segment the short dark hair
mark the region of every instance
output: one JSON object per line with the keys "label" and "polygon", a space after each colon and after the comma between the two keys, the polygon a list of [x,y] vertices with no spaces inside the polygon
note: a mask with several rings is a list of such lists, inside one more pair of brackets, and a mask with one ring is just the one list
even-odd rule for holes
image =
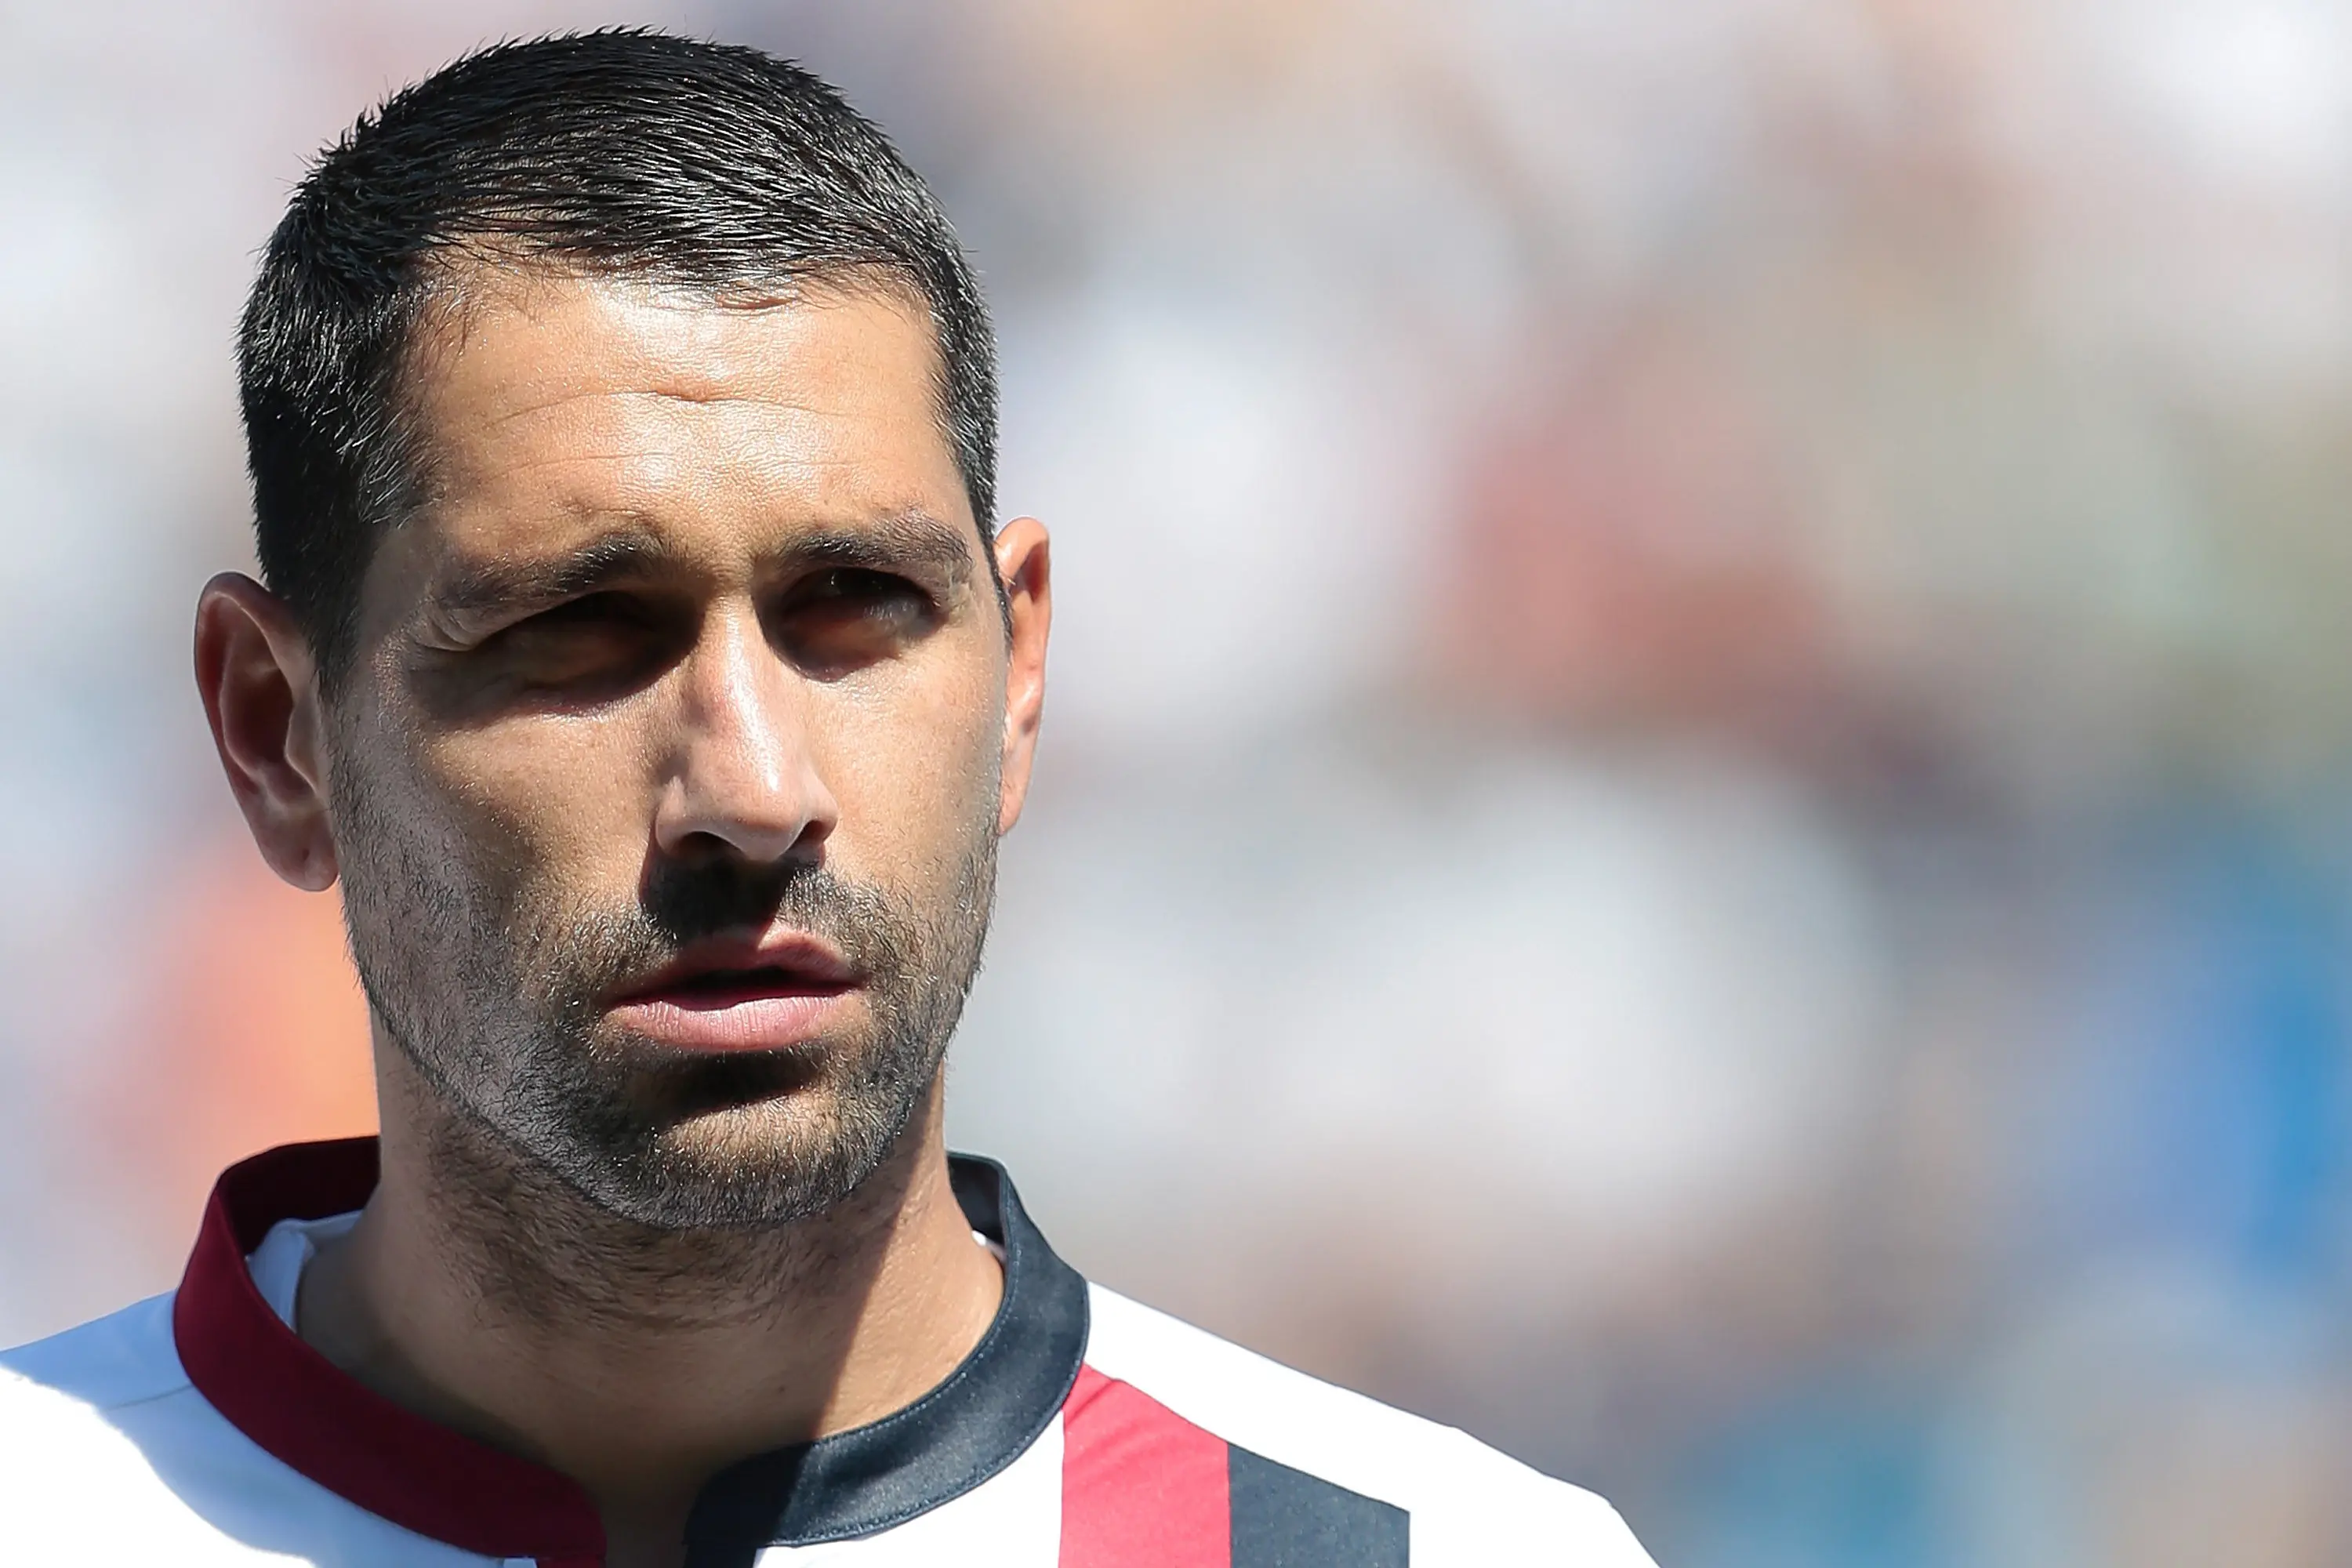
{"label": "short dark hair", "polygon": [[403,358],[454,258],[531,263],[720,291],[782,283],[872,279],[911,287],[927,305],[940,342],[940,414],[983,541],[992,537],[997,394],[992,331],[972,269],[938,202],[879,130],[811,71],[758,50],[636,29],[613,29],[499,44],[469,55],[390,98],[324,152],[298,187],[268,245],[241,322],[237,361],[263,580],[291,606],[331,690],[353,656],[360,584],[382,532],[422,500],[426,455],[403,413]]}

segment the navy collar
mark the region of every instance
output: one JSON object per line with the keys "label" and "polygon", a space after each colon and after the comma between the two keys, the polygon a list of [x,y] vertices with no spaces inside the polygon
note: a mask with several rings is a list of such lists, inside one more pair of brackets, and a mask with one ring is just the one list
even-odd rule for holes
{"label": "navy collar", "polygon": [[[601,1522],[583,1489],[551,1469],[483,1445],[385,1400],[315,1352],[278,1318],[257,1290],[245,1259],[278,1221],[319,1219],[361,1207],[377,1180],[374,1139],[284,1146],[232,1166],[215,1186],[173,1309],[174,1337],[183,1364],[196,1390],[264,1450],[366,1510],[460,1550],[553,1564],[596,1564],[604,1552]],[[950,1165],[955,1195],[973,1227],[1004,1249],[1005,1294],[987,1333],[945,1381],[912,1405],[875,1423],[741,1461],[711,1480],[697,1501],[688,1527],[688,1561],[698,1568],[738,1568],[767,1545],[807,1545],[882,1531],[967,1492],[1008,1467],[1055,1419],[1081,1367],[1088,1330],[1087,1287],[1029,1223],[1008,1176],[993,1162],[956,1155]]]}

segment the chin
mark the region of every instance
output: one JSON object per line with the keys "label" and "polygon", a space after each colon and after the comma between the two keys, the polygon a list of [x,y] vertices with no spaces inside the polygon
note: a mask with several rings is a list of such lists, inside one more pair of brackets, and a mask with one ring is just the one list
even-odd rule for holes
{"label": "chin", "polygon": [[589,1201],[622,1217],[662,1230],[760,1228],[807,1218],[839,1205],[883,1165],[911,1118],[876,1107],[844,1103],[828,1084],[814,1082],[751,1101],[714,1106],[639,1125],[635,1137],[575,1144],[562,1162]]}

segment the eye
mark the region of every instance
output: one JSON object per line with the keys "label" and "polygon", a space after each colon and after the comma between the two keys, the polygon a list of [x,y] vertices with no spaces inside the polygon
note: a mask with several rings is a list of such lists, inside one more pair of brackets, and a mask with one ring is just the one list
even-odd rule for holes
{"label": "eye", "polygon": [[510,650],[538,643],[553,643],[585,636],[625,634],[648,627],[652,619],[643,607],[620,594],[600,593],[572,600],[533,615],[501,632],[490,644]]}
{"label": "eye", "polygon": [[512,677],[530,686],[551,688],[629,682],[659,664],[666,651],[688,633],[677,624],[679,618],[625,593],[596,593],[556,605],[508,627],[486,643],[479,651]]}
{"label": "eye", "polygon": [[787,602],[803,607],[831,607],[862,613],[896,610],[909,606],[928,607],[929,596],[907,578],[878,570],[844,567],[813,573],[796,584]]}
{"label": "eye", "polygon": [[894,574],[867,568],[845,567],[819,570],[799,579],[777,602],[772,613],[771,635],[786,656],[817,674],[838,674],[890,657],[930,630],[939,619],[938,606],[930,595],[914,582]]}

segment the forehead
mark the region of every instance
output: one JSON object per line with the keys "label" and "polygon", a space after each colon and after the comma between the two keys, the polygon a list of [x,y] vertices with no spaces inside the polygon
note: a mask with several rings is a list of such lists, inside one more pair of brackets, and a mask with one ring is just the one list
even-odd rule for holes
{"label": "forehead", "polygon": [[394,591],[448,567],[519,554],[555,553],[622,525],[657,539],[667,552],[719,565],[787,546],[795,534],[925,514],[957,523],[979,549],[968,500],[938,413],[939,347],[927,311],[888,288],[819,288],[785,299],[742,304],[642,282],[530,274],[469,280],[460,305],[426,325],[410,365],[411,408],[428,453],[430,504],[385,541],[370,585]]}

